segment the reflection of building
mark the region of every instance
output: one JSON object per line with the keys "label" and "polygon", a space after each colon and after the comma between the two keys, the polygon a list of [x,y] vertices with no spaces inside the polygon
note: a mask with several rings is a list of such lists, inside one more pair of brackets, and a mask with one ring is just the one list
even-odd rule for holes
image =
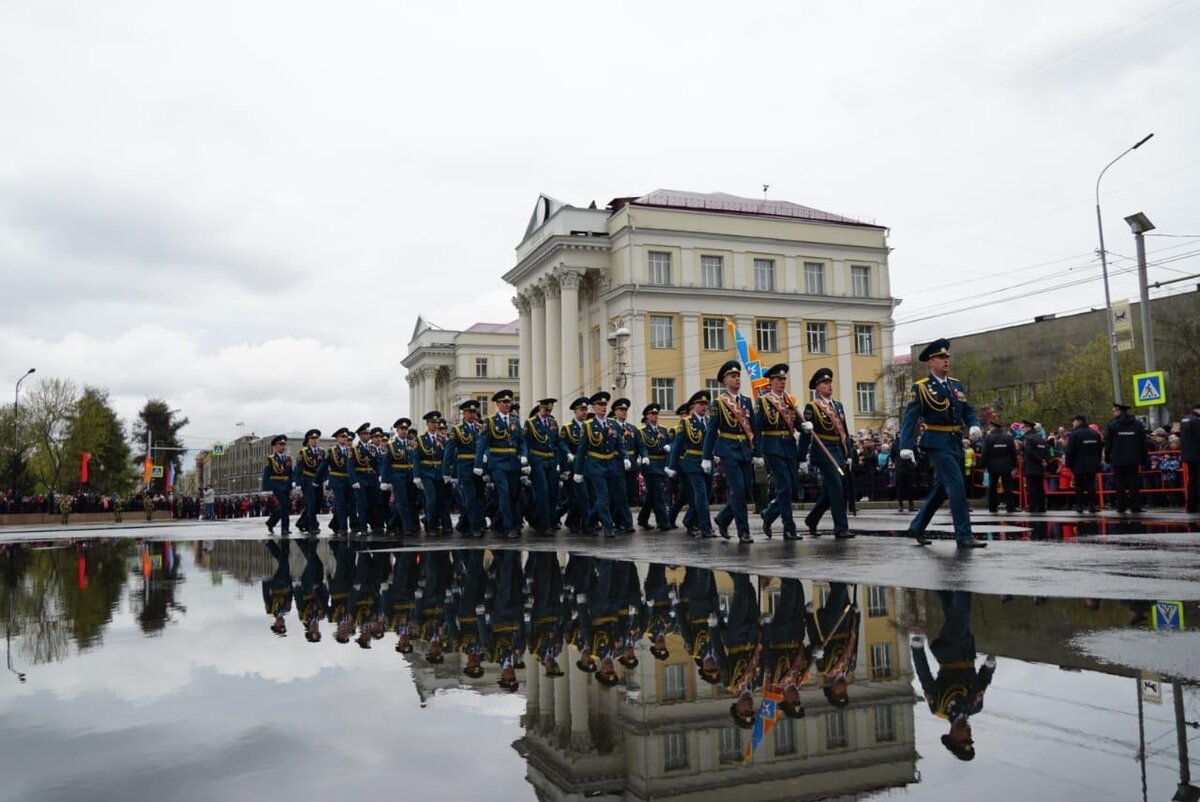
{"label": "reflection of building", "polygon": [[[258,437],[252,434],[240,437],[225,446],[224,454],[208,453],[207,481],[218,496],[252,494],[260,491],[263,470],[268,456],[272,450],[269,437]],[[287,452],[294,457],[303,446],[303,432],[288,432]],[[328,448],[336,442],[326,432],[318,444],[323,448]],[[197,459],[197,473],[199,477],[200,463]]]}
{"label": "reflection of building", "polygon": [[[751,732],[734,727],[729,717],[730,696],[698,680],[678,634],[668,637],[669,660],[656,662],[643,639],[638,649],[639,667],[627,675],[625,689],[604,689],[572,666],[578,655],[572,647],[567,675],[551,681],[530,670],[525,735],[515,746],[528,759],[527,777],[541,800],[606,794],[640,798],[680,796],[686,799],[727,799],[735,791],[753,799],[804,799],[846,795],[905,785],[916,781],[911,661],[904,636],[891,624],[903,599],[894,589],[859,587],[856,596],[862,615],[856,670],[850,686],[851,706],[839,711],[827,703],[819,688],[809,684],[800,694],[807,714],[803,719],[781,719],[756,752],[750,766],[742,763],[743,748]],[[764,613],[772,611],[776,582],[764,588],[761,606]],[[819,605],[824,588],[806,586],[806,596]],[[728,577],[718,572],[721,593],[729,591]]]}
{"label": "reflection of building", "polygon": [[416,418],[431,410],[438,409],[450,420],[457,414],[457,404],[468,398],[477,398],[486,412],[492,395],[502,389],[517,390],[520,376],[516,322],[503,324],[477,323],[463,331],[444,330],[419,317],[405,356],[400,362],[407,370],[407,379],[410,387],[409,404],[410,416]]}

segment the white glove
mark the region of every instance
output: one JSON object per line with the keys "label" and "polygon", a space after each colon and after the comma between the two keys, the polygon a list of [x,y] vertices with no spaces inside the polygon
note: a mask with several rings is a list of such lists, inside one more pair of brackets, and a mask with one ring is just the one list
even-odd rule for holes
{"label": "white glove", "polygon": [[646,466],[650,465],[650,461],[649,457],[641,457],[639,461],[641,465]]}
{"label": "white glove", "polygon": [[266,490],[259,492],[260,497],[264,498],[268,498],[273,495],[273,491]]}
{"label": "white glove", "polygon": [[575,461],[575,457],[574,453],[569,452],[567,455],[568,463],[572,463]]}
{"label": "white glove", "polygon": [[361,489],[361,486],[359,482],[356,482],[352,484],[352,489]]}
{"label": "white glove", "polygon": [[798,444],[803,437],[803,431],[798,431],[793,432],[793,437]]}
{"label": "white glove", "polygon": [[472,472],[476,476],[482,476],[483,474],[483,469],[480,467],[475,467]]}
{"label": "white glove", "polygon": [[814,650],[813,656],[815,660],[819,660],[823,659],[825,653],[823,648],[819,647]]}
{"label": "white glove", "polygon": [[380,484],[380,490],[385,491],[389,490],[393,487],[390,483],[382,482]]}
{"label": "white glove", "polygon": [[521,475],[529,475],[531,472],[531,468],[527,465],[523,465],[520,470]]}
{"label": "white glove", "polygon": [[449,476],[443,476],[444,483],[448,485],[452,485],[455,481],[453,477]]}
{"label": "white glove", "polygon": [[812,422],[808,421],[802,421],[801,426],[802,430],[807,433],[811,433],[814,429]]}
{"label": "white glove", "polygon": [[989,668],[995,668],[996,664],[996,656],[988,654],[985,660],[985,665]]}
{"label": "white glove", "polygon": [[633,465],[629,459],[624,459],[623,462],[624,470],[629,471]]}
{"label": "white glove", "polygon": [[578,484],[582,484],[584,480],[584,476],[581,474],[575,474],[573,477],[573,481]]}
{"label": "white glove", "polygon": [[807,460],[798,464],[798,468],[800,475],[807,475],[810,470],[810,465]]}
{"label": "white glove", "polygon": [[714,613],[710,613],[707,619],[707,625],[710,627],[716,627],[718,624],[718,616]]}
{"label": "white glove", "polygon": [[913,449],[900,449],[900,458],[911,462],[915,462],[915,455]]}
{"label": "white glove", "polygon": [[673,478],[677,475],[677,471],[671,468],[665,468],[665,473],[668,478]]}
{"label": "white glove", "polygon": [[457,486],[459,483],[459,479],[453,477],[449,477],[449,482],[452,487]]}
{"label": "white glove", "polygon": [[671,445],[669,444],[664,444],[663,447],[664,452],[669,454],[671,450]]}
{"label": "white glove", "polygon": [[752,457],[752,464],[755,466],[764,466],[765,462],[764,458],[760,456],[755,456],[757,457]]}
{"label": "white glove", "polygon": [[703,459],[701,462],[701,468],[704,473],[711,473],[712,469],[712,464],[711,460]]}
{"label": "white glove", "polygon": [[519,460],[520,464],[520,465],[524,466],[528,464],[528,459],[524,456],[520,456]]}
{"label": "white glove", "polygon": [[925,647],[926,641],[925,635],[918,633],[910,634],[909,641],[911,648],[920,649]]}
{"label": "white glove", "polygon": [[980,426],[972,426],[969,430],[969,438],[978,438],[982,437],[982,432]]}
{"label": "white glove", "polygon": [[418,489],[423,489],[423,483],[420,478],[414,478],[413,482],[414,486]]}
{"label": "white glove", "polygon": [[576,596],[576,602],[580,604],[586,603],[587,598],[585,593],[578,593]]}

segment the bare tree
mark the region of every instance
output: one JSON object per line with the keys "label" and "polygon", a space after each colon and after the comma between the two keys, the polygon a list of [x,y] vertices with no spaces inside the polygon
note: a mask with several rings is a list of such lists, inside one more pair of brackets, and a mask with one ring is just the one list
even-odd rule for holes
{"label": "bare tree", "polygon": [[27,402],[28,416],[25,420],[28,438],[33,444],[34,452],[30,461],[31,473],[44,489],[55,490],[63,486],[64,448],[69,420],[78,397],[78,390],[73,381],[54,378],[43,378],[30,391]]}

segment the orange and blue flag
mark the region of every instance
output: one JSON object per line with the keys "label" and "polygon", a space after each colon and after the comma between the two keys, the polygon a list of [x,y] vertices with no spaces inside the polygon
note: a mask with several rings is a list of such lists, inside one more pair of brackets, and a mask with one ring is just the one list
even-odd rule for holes
{"label": "orange and blue flag", "polygon": [[753,754],[773,728],[782,715],[779,705],[783,702],[783,696],[781,692],[773,690],[766,690],[753,728],[751,737],[744,750],[743,760],[745,764],[752,762]]}
{"label": "orange and blue flag", "polygon": [[726,317],[726,325],[735,342],[739,357],[749,381],[753,397],[757,398],[768,386],[768,381],[765,377],[761,359],[755,346],[747,341],[740,331],[738,331],[733,321]]}

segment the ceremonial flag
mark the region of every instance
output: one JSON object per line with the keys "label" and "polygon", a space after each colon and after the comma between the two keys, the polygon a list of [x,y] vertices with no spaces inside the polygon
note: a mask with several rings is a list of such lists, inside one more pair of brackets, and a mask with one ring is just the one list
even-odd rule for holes
{"label": "ceremonial flag", "polygon": [[744,750],[743,761],[746,765],[752,761],[754,752],[760,745],[782,715],[778,705],[784,700],[781,692],[772,690],[766,690],[756,720],[751,737]]}
{"label": "ceremonial flag", "polygon": [[768,387],[768,381],[764,376],[764,370],[756,347],[748,342],[737,328],[732,320],[726,318],[726,325],[735,342],[739,357],[748,378],[753,397],[756,397]]}
{"label": "ceremonial flag", "polygon": [[149,484],[153,477],[154,462],[150,456],[146,456],[144,460],[142,476],[142,480],[143,484]]}
{"label": "ceremonial flag", "polygon": [[80,483],[84,484],[88,483],[89,477],[89,463],[91,458],[91,454],[84,450],[81,454],[80,479]]}
{"label": "ceremonial flag", "polygon": [[169,492],[173,489],[173,485],[175,474],[174,466],[173,463],[169,463],[167,467],[167,471],[165,483],[165,489]]}

